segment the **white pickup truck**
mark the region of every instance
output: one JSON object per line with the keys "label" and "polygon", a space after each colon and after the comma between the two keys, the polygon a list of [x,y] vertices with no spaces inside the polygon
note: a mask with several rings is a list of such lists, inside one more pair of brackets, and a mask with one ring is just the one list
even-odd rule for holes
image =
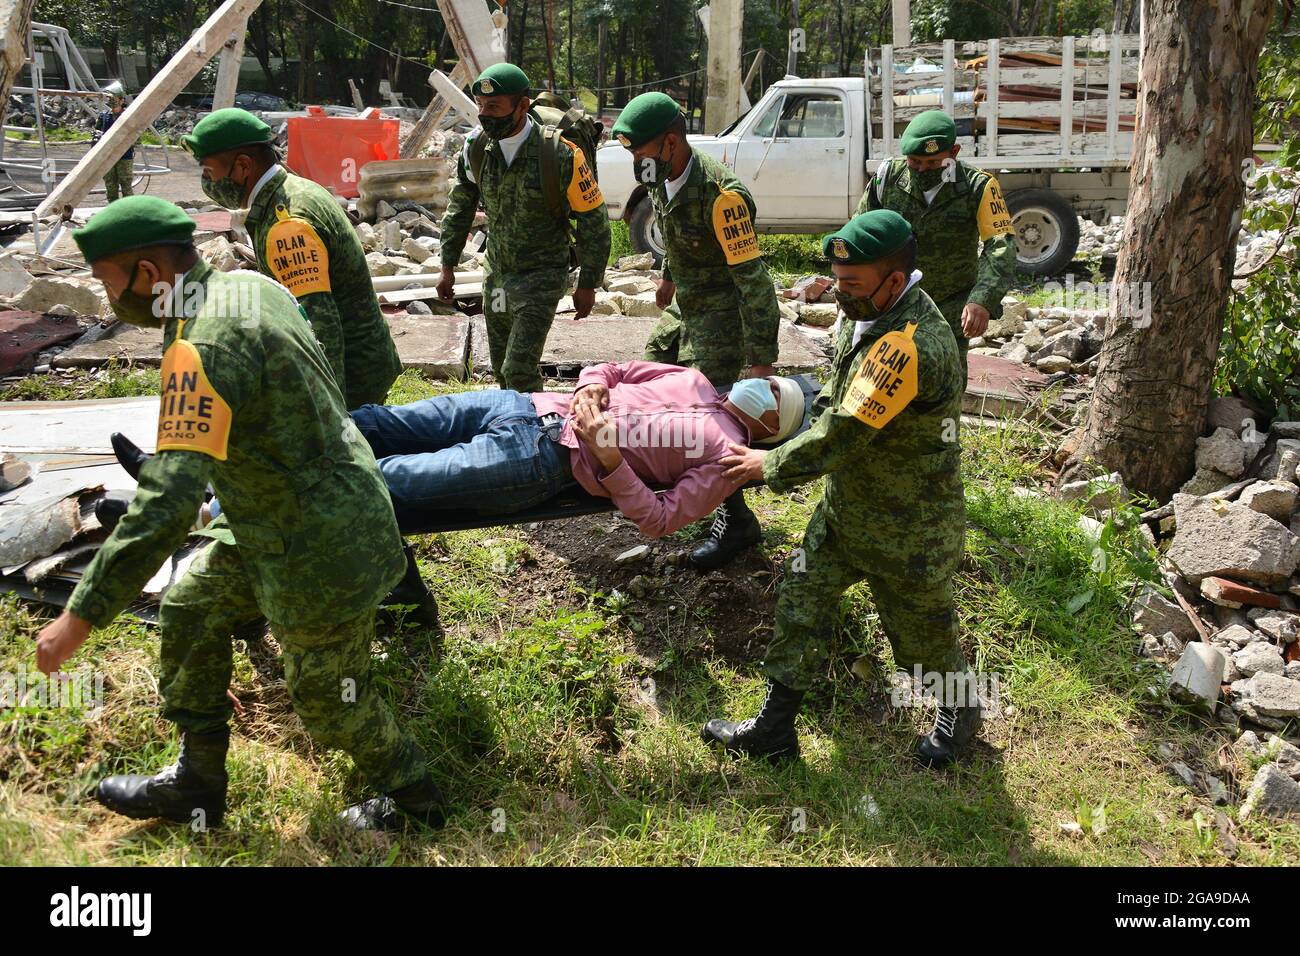
{"label": "white pickup truck", "polygon": [[[944,108],[957,120],[962,159],[997,173],[1013,217],[1021,270],[1051,276],[1064,270],[1075,254],[1079,237],[1078,215],[1098,221],[1125,211],[1135,118],[1139,43],[1136,35],[1100,34],[1083,38],[1021,38],[880,48],[875,65],[869,50],[862,77],[803,79],[789,77],[773,84],[747,113],[718,135],[689,137],[692,145],[734,169],[755,196],[758,230],[770,233],[817,233],[835,230],[850,217],[881,160],[898,155],[897,141],[908,120],[926,109]],[[629,153],[616,142],[607,142],[597,152],[600,185],[612,219],[627,221],[634,250],[662,255],[663,248],[645,186],[636,179]]]}

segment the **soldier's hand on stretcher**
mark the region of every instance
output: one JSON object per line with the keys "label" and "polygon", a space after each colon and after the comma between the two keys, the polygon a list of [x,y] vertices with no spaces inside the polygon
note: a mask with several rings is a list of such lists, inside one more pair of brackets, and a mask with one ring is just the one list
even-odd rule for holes
{"label": "soldier's hand on stretcher", "polygon": [[667,307],[671,302],[675,293],[675,283],[668,280],[660,279],[658,282],[655,301],[657,306],[662,309]]}
{"label": "soldier's hand on stretcher", "polygon": [[723,476],[730,481],[744,483],[763,480],[763,461],[767,451],[748,447],[732,442],[728,442],[732,454],[721,458],[720,463],[724,468]]}
{"label": "soldier's hand on stretcher", "polygon": [[594,305],[595,290],[588,288],[576,288],[571,297],[575,307],[574,320],[583,319],[590,314]]}
{"label": "soldier's hand on stretcher", "polygon": [[440,299],[448,301],[452,300],[454,294],[455,276],[454,268],[450,267],[444,265],[441,270],[439,282],[436,287],[436,291]]}
{"label": "soldier's hand on stretcher", "polygon": [[607,474],[616,470],[622,462],[622,456],[617,444],[617,435],[616,430],[603,413],[592,402],[573,407],[573,421],[575,433],[583,444],[599,462]]}

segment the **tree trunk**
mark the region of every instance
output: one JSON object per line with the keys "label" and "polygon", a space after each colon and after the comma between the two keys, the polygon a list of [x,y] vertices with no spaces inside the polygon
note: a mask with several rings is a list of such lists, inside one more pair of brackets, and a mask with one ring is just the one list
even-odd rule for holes
{"label": "tree trunk", "polygon": [[1206,426],[1216,355],[1233,272],[1243,196],[1243,161],[1252,156],[1252,117],[1257,64],[1274,0],[1246,0],[1239,4],[1207,4],[1198,0],[1144,0],[1146,28],[1139,86],[1139,121],[1134,143],[1129,202],[1103,346],[1084,433],[1066,472],[1074,472],[1088,460],[1122,473],[1129,487],[1164,501],[1192,473],[1196,441]]}

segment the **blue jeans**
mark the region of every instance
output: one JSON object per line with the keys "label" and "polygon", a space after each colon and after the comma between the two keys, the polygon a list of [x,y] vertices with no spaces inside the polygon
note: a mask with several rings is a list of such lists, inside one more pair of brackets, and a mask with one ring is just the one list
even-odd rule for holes
{"label": "blue jeans", "polygon": [[573,483],[569,450],[551,438],[551,431],[558,435],[559,424],[544,429],[530,396],[515,391],[491,389],[436,397],[401,406],[365,405],[351,412],[354,423],[371,446],[393,502],[398,521],[432,510],[468,509],[480,514],[509,514],[546,501]]}

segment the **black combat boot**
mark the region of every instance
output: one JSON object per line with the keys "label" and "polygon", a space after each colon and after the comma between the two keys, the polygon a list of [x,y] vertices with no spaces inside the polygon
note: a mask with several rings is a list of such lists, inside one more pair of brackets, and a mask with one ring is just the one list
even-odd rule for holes
{"label": "black combat boot", "polygon": [[110,442],[116,457],[120,464],[132,479],[138,480],[140,469],[145,462],[154,456],[144,452],[124,435],[116,432],[110,435]]}
{"label": "black combat boot", "polygon": [[401,830],[411,819],[433,828],[440,828],[445,824],[446,805],[445,798],[427,771],[423,778],[410,786],[393,791],[389,794],[369,799],[349,807],[338,815],[349,828],[357,830]]}
{"label": "black combat boot", "polygon": [[766,698],[757,716],[737,723],[722,719],[712,719],[702,728],[701,737],[704,743],[720,743],[729,754],[765,758],[773,762],[800,757],[800,750],[794,721],[805,692],[792,689],[769,678]]}
{"label": "black combat boot", "polygon": [[[204,829],[221,825],[226,805],[227,778],[225,762],[229,741],[229,730],[210,734],[182,732],[180,754],[177,762],[152,775],[119,775],[108,777],[99,783],[96,793],[97,800],[110,810],[135,819],[163,818],[187,824],[201,819]],[[203,816],[197,819],[194,811],[202,811]]]}
{"label": "black combat boot", "polygon": [[713,570],[725,566],[743,551],[759,543],[762,536],[759,521],[745,503],[743,491],[737,490],[718,507],[709,535],[694,548],[688,558],[689,564],[698,570]]}
{"label": "black combat boot", "polygon": [[96,502],[94,508],[94,514],[102,527],[111,532],[119,521],[127,512],[130,502],[119,498],[105,497]]}
{"label": "black combat boot", "polygon": [[409,606],[414,605],[415,609],[407,619],[415,621],[425,628],[440,631],[440,617],[436,600],[421,578],[414,553],[410,545],[403,541],[403,549],[407,564],[404,576],[381,603],[381,607],[389,607],[397,605]]}
{"label": "black combat boot", "polygon": [[976,698],[973,704],[966,706],[939,706],[935,727],[930,733],[920,738],[913,755],[924,765],[931,768],[943,767],[958,758],[978,731],[982,721],[980,702]]}

